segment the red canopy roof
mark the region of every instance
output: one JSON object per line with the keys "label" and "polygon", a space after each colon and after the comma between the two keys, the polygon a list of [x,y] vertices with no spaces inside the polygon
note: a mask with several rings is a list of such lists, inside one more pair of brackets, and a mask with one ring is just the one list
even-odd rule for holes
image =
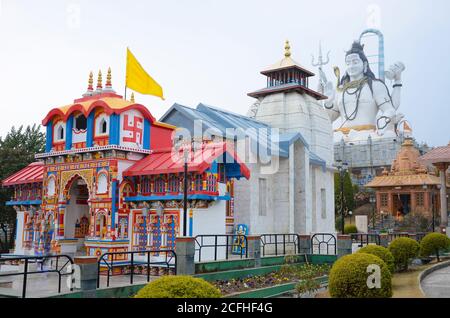
{"label": "red canopy roof", "polygon": [[[153,175],[171,173],[182,173],[184,170],[184,157],[182,152],[177,152],[171,148],[156,150],[146,157],[124,171],[123,176]],[[213,161],[225,153],[231,155],[238,164],[239,162],[242,175],[248,179],[250,178],[250,172],[248,168],[237,156],[232,145],[228,145],[226,142],[214,143],[203,144],[201,148],[197,150],[192,154],[191,159],[188,163],[188,172],[203,172],[210,167]]]}
{"label": "red canopy roof", "polygon": [[2,186],[10,186],[14,185],[41,182],[43,181],[44,168],[44,164],[41,162],[37,162],[29,164],[30,165],[9,177],[2,181]]}

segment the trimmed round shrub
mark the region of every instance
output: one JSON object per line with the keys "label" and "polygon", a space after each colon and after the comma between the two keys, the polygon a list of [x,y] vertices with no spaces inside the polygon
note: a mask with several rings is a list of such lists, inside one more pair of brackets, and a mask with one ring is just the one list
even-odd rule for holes
{"label": "trimmed round shrub", "polygon": [[378,257],[383,260],[388,267],[389,271],[393,274],[395,270],[395,266],[394,257],[390,251],[386,248],[381,246],[373,245],[369,245],[360,249],[357,253],[362,253],[374,255]]}
{"label": "trimmed round shrub", "polygon": [[436,255],[438,262],[440,261],[439,256],[439,251],[448,249],[450,246],[450,238],[443,234],[439,233],[430,233],[423,238],[420,244],[420,256],[425,257],[432,255]]}
{"label": "trimmed round shrub", "polygon": [[411,259],[412,259],[418,255],[420,247],[418,243],[414,240],[406,237],[402,237],[396,239],[391,242],[388,248],[394,257],[394,260],[396,268],[401,271],[405,271],[408,269],[408,265]]}
{"label": "trimmed round shrub", "polygon": [[164,276],[148,284],[140,290],[138,292],[135,296],[135,298],[221,298],[221,292],[214,286],[202,279],[189,276]]}
{"label": "trimmed round shrub", "polygon": [[357,229],[356,225],[350,224],[344,226],[344,230],[345,234],[354,234],[358,233],[358,229]]}
{"label": "trimmed round shrub", "polygon": [[[329,290],[331,297],[336,298],[388,298],[392,297],[392,275],[384,261],[378,257],[374,255],[362,253],[357,253],[345,256],[338,260],[333,266],[330,272],[329,279]],[[370,276],[374,273],[369,271],[369,266],[378,265],[380,269],[381,279],[381,288],[370,288],[367,282],[371,281]]]}

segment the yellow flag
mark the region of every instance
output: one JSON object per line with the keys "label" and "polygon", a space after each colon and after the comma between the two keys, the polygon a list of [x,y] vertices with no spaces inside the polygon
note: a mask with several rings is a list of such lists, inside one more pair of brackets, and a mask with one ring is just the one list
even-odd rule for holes
{"label": "yellow flag", "polygon": [[131,89],[142,94],[158,96],[164,100],[162,87],[147,73],[129,49],[127,47],[127,56],[126,79],[126,87]]}

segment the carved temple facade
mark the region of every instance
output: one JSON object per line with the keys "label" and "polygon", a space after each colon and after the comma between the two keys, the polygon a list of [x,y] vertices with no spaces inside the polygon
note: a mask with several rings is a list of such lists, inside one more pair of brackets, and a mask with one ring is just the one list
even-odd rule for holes
{"label": "carved temple facade", "polygon": [[[175,237],[183,235],[184,230],[189,237],[201,234],[225,234],[227,217],[230,213],[230,184],[237,178],[250,178],[249,171],[227,143],[206,143],[176,151],[172,146],[172,135],[177,127],[156,121],[147,108],[131,99],[127,100],[112,90],[110,70],[104,88],[100,74],[95,91],[91,73],[87,92],[71,104],[53,109],[47,114],[42,123],[46,129],[46,152],[35,156],[37,161],[4,180],[1,185],[14,189],[14,195],[7,204],[17,210],[17,230],[14,254],[23,255],[41,255],[51,253],[59,253],[73,255],[101,255],[108,252],[122,252],[149,249],[174,249]],[[185,230],[184,225],[183,193],[185,159],[188,163],[188,210]],[[186,160],[180,152],[185,151],[189,154]],[[127,259],[125,254],[116,259]]]}

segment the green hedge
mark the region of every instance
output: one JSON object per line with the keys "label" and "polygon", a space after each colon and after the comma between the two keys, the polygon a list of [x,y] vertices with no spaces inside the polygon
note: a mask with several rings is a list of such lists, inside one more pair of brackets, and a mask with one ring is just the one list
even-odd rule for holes
{"label": "green hedge", "polygon": [[394,257],[395,265],[397,270],[404,271],[408,270],[408,265],[411,260],[418,255],[420,247],[418,243],[415,240],[405,237],[395,239],[391,242],[388,248]]}
{"label": "green hedge", "polygon": [[135,298],[221,298],[221,292],[214,286],[202,279],[189,276],[164,276],[148,284],[135,295]]}
{"label": "green hedge", "polygon": [[358,253],[362,253],[374,255],[378,257],[384,261],[388,267],[388,268],[392,274],[395,270],[395,264],[394,257],[390,251],[386,248],[381,246],[373,245],[369,245],[365,247],[364,247],[359,250],[358,249]]}
{"label": "green hedge", "polygon": [[344,230],[345,234],[354,234],[358,233],[358,229],[357,229],[356,225],[350,224],[344,226]]}
{"label": "green hedge", "polygon": [[[338,260],[333,266],[330,272],[329,279],[329,290],[331,297],[336,298],[387,298],[392,297],[392,275],[384,261],[378,257],[373,255],[362,253],[358,253],[345,256]],[[369,288],[368,283],[369,275],[373,275],[367,271],[371,265],[379,265],[381,272],[381,288]]]}
{"label": "green hedge", "polygon": [[432,255],[436,255],[439,262],[440,261],[439,256],[439,250],[447,250],[450,246],[450,238],[443,234],[439,233],[430,233],[423,238],[420,244],[420,256],[425,257]]}

